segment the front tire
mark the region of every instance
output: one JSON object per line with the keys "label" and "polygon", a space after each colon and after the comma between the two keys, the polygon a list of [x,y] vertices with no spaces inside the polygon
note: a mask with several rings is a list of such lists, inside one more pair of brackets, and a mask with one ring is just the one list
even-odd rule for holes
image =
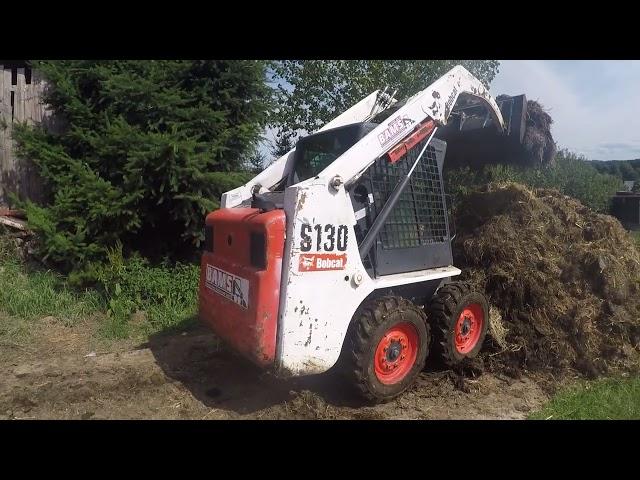
{"label": "front tire", "polygon": [[430,340],[430,333],[424,312],[415,305],[402,297],[386,296],[371,301],[360,310],[350,328],[345,348],[345,372],[359,395],[369,402],[379,403],[389,401],[403,392],[412,384],[423,368],[427,357]]}
{"label": "front tire", "polygon": [[466,283],[455,282],[441,287],[432,300],[429,310],[431,323],[434,329],[434,350],[440,354],[445,364],[449,366],[454,366],[460,363],[466,358],[476,357],[481,348],[488,329],[488,303],[484,295],[474,290]]}

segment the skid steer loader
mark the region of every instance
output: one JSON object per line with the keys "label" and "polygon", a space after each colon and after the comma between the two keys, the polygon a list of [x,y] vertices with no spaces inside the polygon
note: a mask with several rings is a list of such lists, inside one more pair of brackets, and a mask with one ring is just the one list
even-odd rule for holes
{"label": "skid steer loader", "polygon": [[462,272],[453,265],[451,242],[452,221],[441,175],[446,152],[447,161],[473,163],[475,158],[515,154],[523,140],[527,102],[524,96],[504,98],[499,106],[482,83],[459,65],[425,89],[400,103],[383,91],[374,92],[316,132],[300,139],[295,147],[246,184],[222,195],[221,208],[206,217],[204,252],[202,256],[199,298],[199,316],[222,340],[248,359],[280,376],[319,374],[336,366],[363,397],[373,402],[387,401],[404,391],[422,370],[429,355],[439,355],[449,366],[479,353],[488,327],[488,305],[483,294],[451,279]]}

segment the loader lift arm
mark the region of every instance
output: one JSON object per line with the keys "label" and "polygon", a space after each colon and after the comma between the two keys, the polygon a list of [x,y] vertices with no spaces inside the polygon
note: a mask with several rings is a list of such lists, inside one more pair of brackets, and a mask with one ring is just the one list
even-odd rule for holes
{"label": "loader lift arm", "polygon": [[[341,155],[323,171],[318,176],[344,183],[353,182],[378,158],[385,154],[423,122],[427,119],[432,119],[440,126],[445,126],[450,116],[455,112],[460,97],[466,102],[475,101],[485,106],[499,134],[506,134],[506,129],[500,108],[485,86],[462,66],[456,66],[443,76],[420,92],[407,99],[404,105],[379,124],[376,128]],[[266,192],[286,176],[293,169],[294,148],[246,184],[223,194],[220,206],[227,208],[238,206],[250,200],[255,190]],[[395,102],[379,91],[375,91],[345,112],[321,128],[319,132],[369,119],[392,107]]]}

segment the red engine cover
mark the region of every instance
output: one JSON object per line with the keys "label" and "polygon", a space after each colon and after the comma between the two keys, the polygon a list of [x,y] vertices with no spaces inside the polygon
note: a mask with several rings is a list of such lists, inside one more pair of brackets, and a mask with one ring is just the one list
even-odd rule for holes
{"label": "red engine cover", "polygon": [[[247,208],[219,209],[206,217],[206,227],[213,227],[213,252],[207,251],[202,255],[199,294],[199,318],[211,327],[215,333],[240,353],[264,368],[275,361],[276,336],[280,285],[286,225],[284,210],[278,210],[262,213],[257,209]],[[266,261],[264,267],[252,265],[252,233],[259,239],[253,247],[264,245],[263,252],[254,252],[258,259],[263,254]],[[264,244],[259,241],[264,237]]]}

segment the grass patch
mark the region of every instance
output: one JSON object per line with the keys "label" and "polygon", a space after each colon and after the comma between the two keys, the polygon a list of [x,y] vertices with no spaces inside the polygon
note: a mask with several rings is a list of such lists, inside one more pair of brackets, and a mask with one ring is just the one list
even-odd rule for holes
{"label": "grass patch", "polygon": [[45,316],[54,316],[63,321],[72,321],[86,316],[100,309],[104,305],[96,291],[76,292],[67,287],[66,283],[61,276],[51,271],[43,271],[27,272],[22,265],[14,263],[5,263],[0,268],[0,303],[4,312],[9,315],[28,320]]}
{"label": "grass patch", "polygon": [[638,231],[630,231],[630,234],[633,239],[635,242],[637,247],[640,248],[640,230],[636,230]]}
{"label": "grass patch", "polygon": [[63,277],[53,271],[31,271],[17,259],[15,253],[10,252],[8,242],[4,238],[0,247],[0,312],[2,316],[0,320],[0,337],[9,338],[23,337],[28,334],[32,324],[40,318],[52,316],[69,326],[78,320],[98,311],[104,307],[104,302],[96,291],[77,291],[69,287]]}
{"label": "grass patch", "polygon": [[582,382],[560,392],[541,410],[531,415],[529,419],[584,419],[593,420],[608,419],[619,420],[640,419],[640,377],[633,377],[629,378],[611,378],[588,382]]}
{"label": "grass patch", "polygon": [[102,335],[110,339],[127,338],[132,336],[145,337],[158,332],[179,330],[192,324],[196,321],[199,275],[199,266],[190,264],[167,264],[153,265],[137,254],[125,259],[122,254],[122,247],[118,247],[109,251],[107,263],[94,266],[89,276],[94,277],[107,301],[107,319],[100,330]]}
{"label": "grass patch", "polygon": [[162,331],[176,331],[187,327],[196,322],[199,269],[198,265],[152,265],[139,256],[123,259],[121,250],[117,249],[112,252],[107,263],[93,266],[91,272],[84,272],[91,281],[83,283],[92,287],[77,287],[82,283],[72,277],[68,279],[54,271],[28,268],[19,258],[10,238],[0,235],[0,337],[9,340],[26,339],[35,323],[42,318],[51,316],[69,326],[82,319],[98,313],[102,320],[96,334],[103,340],[115,340],[129,338],[143,338]]}

